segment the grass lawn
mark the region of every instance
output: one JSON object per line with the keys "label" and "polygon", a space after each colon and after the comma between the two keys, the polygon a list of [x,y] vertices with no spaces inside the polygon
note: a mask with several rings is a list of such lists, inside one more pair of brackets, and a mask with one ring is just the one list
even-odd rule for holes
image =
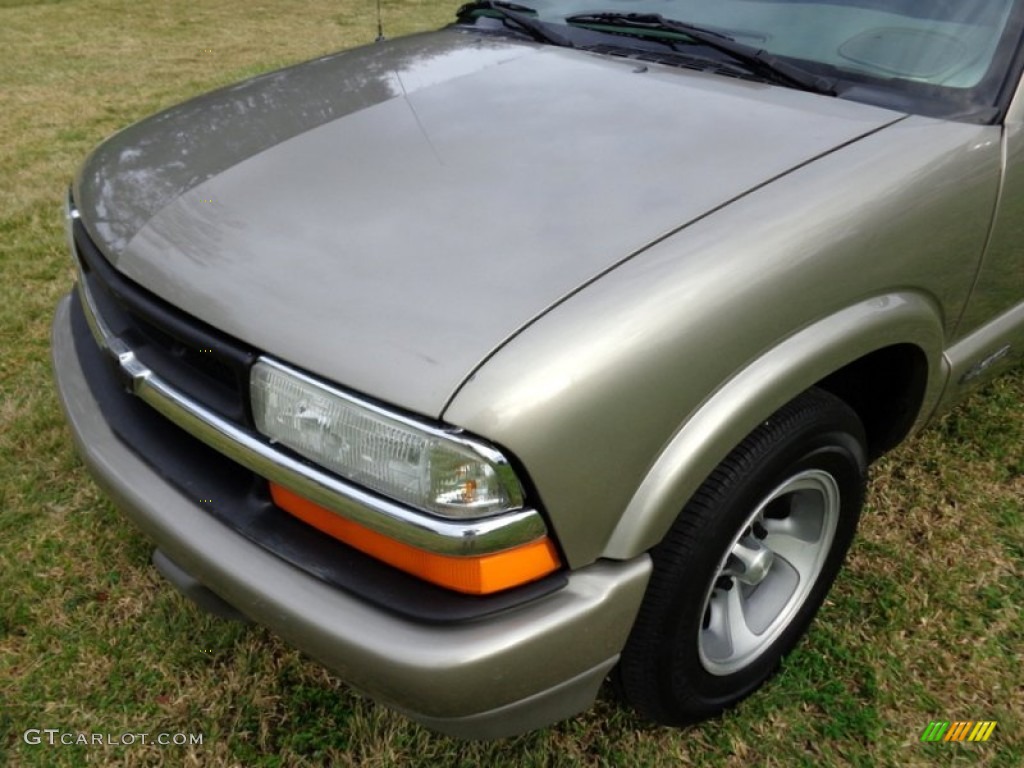
{"label": "grass lawn", "polygon": [[[1003,378],[876,466],[869,504],[849,563],[809,637],[767,689],[718,721],[678,731],[648,726],[604,696],[593,710],[569,722],[513,740],[473,745],[436,736],[361,697],[264,630],[226,623],[205,616],[176,594],[149,566],[150,546],[98,491],[76,458],[50,382],[48,336],[53,307],[72,282],[59,209],[69,178],[93,145],[122,126],[198,92],[282,65],[373,40],[376,29],[373,0],[222,0],[211,4],[170,0],[0,0],[0,766],[145,765],[466,765],[740,765],[1023,765],[1024,742],[1024,370]],[[21,735],[30,728],[89,733],[202,733],[202,746],[56,746],[25,744]],[[385,28],[390,37],[439,26],[450,18],[457,3],[384,0]],[[998,720],[992,739],[984,744],[921,744],[918,739],[930,720]]]}

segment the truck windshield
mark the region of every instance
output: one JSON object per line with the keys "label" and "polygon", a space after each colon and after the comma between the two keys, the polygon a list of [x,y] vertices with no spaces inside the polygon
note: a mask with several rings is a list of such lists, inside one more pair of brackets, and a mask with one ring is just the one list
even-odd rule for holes
{"label": "truck windshield", "polygon": [[[912,112],[981,120],[993,118],[1019,46],[1024,12],[1021,0],[744,0],[527,0],[517,7],[529,13],[532,18],[558,28],[565,24],[614,36],[616,45],[628,47],[630,38],[666,36],[665,30],[644,30],[642,23],[631,24],[627,18],[657,17],[700,27],[836,82],[837,95]],[[680,48],[700,46],[679,33]]]}

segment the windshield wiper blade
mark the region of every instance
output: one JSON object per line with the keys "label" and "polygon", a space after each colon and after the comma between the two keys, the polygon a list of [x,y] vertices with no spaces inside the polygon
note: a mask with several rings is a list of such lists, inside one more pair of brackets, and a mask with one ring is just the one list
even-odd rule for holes
{"label": "windshield wiper blade", "polygon": [[835,82],[783,61],[762,49],[739,42],[725,34],[685,22],[669,19],[660,14],[650,13],[595,12],[578,14],[566,17],[565,21],[568,25],[617,27],[639,32],[648,31],[680,33],[698,43],[726,54],[754,73],[763,75],[781,84],[827,95],[836,95]]}
{"label": "windshield wiper blade", "polygon": [[457,20],[462,21],[468,18],[478,16],[480,12],[493,14],[538,41],[562,47],[575,47],[569,39],[527,14],[536,14],[535,9],[515,3],[501,0],[478,0],[461,6],[456,13]]}

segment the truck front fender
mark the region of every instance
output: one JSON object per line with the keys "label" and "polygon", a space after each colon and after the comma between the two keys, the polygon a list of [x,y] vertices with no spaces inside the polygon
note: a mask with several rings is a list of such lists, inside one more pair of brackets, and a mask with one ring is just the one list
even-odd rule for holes
{"label": "truck front fender", "polygon": [[888,293],[857,303],[798,331],[747,365],[708,398],[674,434],[637,489],[607,543],[602,556],[614,559],[628,559],[653,547],[661,540],[688,500],[718,464],[752,431],[779,408],[830,374],[874,351],[898,344],[912,344],[922,351],[929,362],[924,397],[913,427],[915,431],[925,423],[939,401],[950,372],[943,356],[943,328],[940,311],[934,302],[920,293]]}

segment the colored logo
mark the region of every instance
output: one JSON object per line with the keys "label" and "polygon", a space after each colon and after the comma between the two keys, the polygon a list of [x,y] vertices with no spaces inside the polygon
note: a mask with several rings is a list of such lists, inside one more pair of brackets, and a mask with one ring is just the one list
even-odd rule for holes
{"label": "colored logo", "polygon": [[919,739],[924,742],[936,742],[940,741],[953,742],[961,742],[966,741],[981,742],[988,741],[996,726],[997,721],[957,721],[953,722],[943,721],[931,721]]}

